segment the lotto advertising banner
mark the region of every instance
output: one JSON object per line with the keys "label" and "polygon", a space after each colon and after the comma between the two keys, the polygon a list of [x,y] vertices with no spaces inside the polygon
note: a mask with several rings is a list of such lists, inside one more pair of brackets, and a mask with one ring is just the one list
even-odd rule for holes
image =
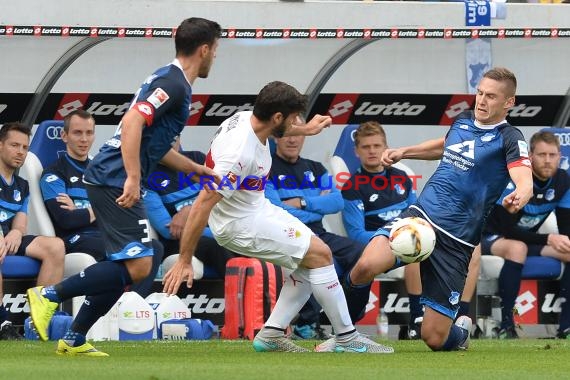
{"label": "lotto advertising banner", "polygon": [[519,296],[517,297],[515,306],[517,310],[517,315],[515,315],[515,322],[519,324],[558,324],[559,315],[564,298],[558,297],[559,287],[559,281],[554,281],[523,280],[520,287]]}
{"label": "lotto advertising banner", "polygon": [[[318,113],[331,115],[334,125],[355,124],[373,119],[385,124],[402,125],[450,125],[453,119],[463,111],[472,109],[475,99],[474,95],[462,94],[442,95],[428,94],[378,94],[342,93],[338,94],[320,94],[308,116]],[[44,120],[61,120],[75,109],[82,108],[93,114],[98,125],[117,125],[129,107],[133,94],[75,93],[52,93],[47,98],[35,122],[38,123]],[[198,95],[193,94],[190,115],[186,125],[217,126],[228,117],[239,111],[252,110],[256,95]],[[564,98],[560,95],[521,96],[517,96],[517,104],[508,112],[508,120],[515,126],[551,126]],[[0,93],[0,124],[21,119],[32,98],[32,94]]]}
{"label": "lotto advertising banner", "polygon": [[[224,284],[223,280],[199,280],[193,282],[193,286],[190,290],[185,286],[181,286],[177,295],[187,306],[191,312],[192,318],[211,320],[214,325],[223,325],[225,304],[224,297]],[[25,320],[29,315],[30,310],[25,293],[26,289],[35,286],[35,279],[4,279],[4,292],[3,303],[10,314],[8,319],[16,325],[23,325]],[[151,293],[162,291],[162,283],[155,281]],[[72,305],[70,301],[63,304],[63,309],[72,315]]]}

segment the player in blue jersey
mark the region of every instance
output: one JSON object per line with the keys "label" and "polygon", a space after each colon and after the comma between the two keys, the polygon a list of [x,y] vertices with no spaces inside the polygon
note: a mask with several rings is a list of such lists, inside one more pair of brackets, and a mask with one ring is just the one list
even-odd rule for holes
{"label": "player in blue jersey", "polygon": [[81,252],[89,254],[99,261],[105,260],[106,256],[101,235],[97,227],[97,223],[82,180],[83,174],[90,160],[88,155],[95,138],[95,121],[91,114],[84,110],[79,109],[72,112],[65,117],[61,137],[66,146],[66,153],[61,156],[43,171],[40,181],[40,186],[43,198],[57,236],[64,240],[66,253]]}
{"label": "player in blue jersey", "polygon": [[[0,130],[0,265],[7,255],[26,256],[39,260],[41,264],[37,279],[37,285],[53,285],[62,279],[64,267],[64,245],[61,239],[52,237],[27,235],[27,213],[29,198],[29,187],[27,181],[15,174],[16,170],[22,166],[26,158],[29,145],[30,128],[20,123],[6,123]],[[2,277],[0,272],[0,340],[22,338],[8,320],[8,313],[2,302],[3,298]]]}
{"label": "player in blue jersey", "polygon": [[[44,170],[40,179],[40,187],[45,204],[55,229],[56,235],[64,240],[66,253],[79,252],[90,254],[98,261],[106,260],[106,256],[103,237],[97,226],[95,216],[88,197],[84,182],[82,180],[84,172],[90,160],[88,155],[95,138],[95,121],[90,113],[82,109],[78,109],[65,116],[61,138],[66,145],[66,153]],[[154,279],[149,275],[145,280],[133,286],[131,290],[135,291],[145,298],[150,293]],[[153,256],[153,265],[159,266],[162,259],[159,249]]]}
{"label": "player in blue jersey", "polygon": [[[366,245],[348,238],[326,231],[323,225],[323,216],[339,213],[343,207],[342,196],[325,167],[319,162],[301,157],[300,154],[305,140],[305,136],[289,136],[276,139],[276,150],[272,157],[272,165],[269,180],[266,187],[265,196],[274,204],[283,208],[302,222],[330,248],[335,264],[335,268],[340,277],[356,263]],[[293,338],[306,339],[324,339],[329,338],[320,326],[320,315],[321,307],[312,295],[309,300],[300,311],[293,327]],[[354,324],[364,316],[364,308],[348,310]],[[364,296],[368,297],[369,289],[363,289]]]}
{"label": "player in blue jersey", "polygon": [[107,261],[100,262],[54,286],[30,288],[27,292],[33,322],[41,339],[46,341],[49,322],[59,303],[76,296],[87,295],[86,299],[67,333],[58,343],[57,353],[61,354],[91,356],[109,356],[87,343],[85,336],[93,324],[111,308],[128,286],[141,282],[150,275],[154,277],[158,268],[153,262],[154,251],[162,253],[162,246],[158,241],[150,239],[148,218],[141,200],[141,183],[145,183],[159,161],[177,171],[188,174],[203,175],[213,175],[212,170],[195,163],[171,148],[179,138],[189,116],[191,103],[192,85],[196,78],[206,78],[214,60],[222,28],[215,22],[200,18],[190,18],[183,21],[178,28],[174,39],[176,56],[172,63],[159,69],[146,79],[136,94],[130,108],[122,119],[114,136],[107,141],[85,170],[84,177],[88,195],[104,239]]}
{"label": "player in blue jersey", "polygon": [[[193,204],[200,191],[200,184],[188,181],[185,175],[176,172],[163,165],[158,164],[155,173],[160,173],[160,181],[156,183],[150,179],[146,185],[147,189],[144,196],[144,203],[148,213],[151,226],[156,230],[164,247],[164,257],[179,253],[181,234]],[[211,267],[221,279],[225,277],[225,267],[228,260],[236,255],[218,244],[215,240],[210,229],[206,226],[198,243],[195,255],[204,265]],[[205,154],[199,151],[181,152],[194,161],[201,164],[205,162]]]}
{"label": "player in blue jersey", "polygon": [[[430,257],[421,263],[422,293],[421,301],[425,308],[421,333],[423,341],[433,350],[467,349],[472,321],[464,315],[453,324],[465,282],[472,251],[479,242],[483,224],[486,216],[511,178],[516,186],[503,200],[503,204],[509,212],[518,212],[532,196],[532,178],[526,143],[521,132],[507,123],[505,119],[508,111],[515,103],[516,79],[513,73],[503,68],[494,68],[485,73],[478,86],[474,111],[460,115],[454,122],[444,138],[428,141],[417,145],[395,149],[387,149],[383,155],[383,165],[389,166],[402,159],[441,159],[439,166],[426,184],[416,203],[399,216],[404,217],[414,216],[426,219],[436,229],[436,247]],[[403,265],[391,252],[388,240],[390,224],[376,232],[359,261],[346,278],[345,286],[349,289],[369,284],[376,275],[387,271],[396,266]],[[331,346],[329,341],[322,343],[320,349],[326,351]]]}
{"label": "player in blue jersey", "polygon": [[[497,255],[505,259],[499,278],[499,294],[501,298],[502,321],[500,325],[495,331],[495,337],[508,339],[518,338],[513,318],[513,311],[520,286],[523,266],[527,256],[545,256],[555,258],[566,263],[570,262],[570,177],[566,171],[558,168],[560,160],[560,142],[556,136],[550,132],[542,131],[534,134],[530,140],[530,158],[532,167],[534,186],[534,194],[530,201],[516,214],[508,213],[502,206],[502,197],[497,203],[487,221],[481,243],[483,253]],[[570,336],[570,302],[563,302],[557,337],[564,338]],[[558,233],[538,233],[538,231],[552,211],[555,211]],[[560,281],[560,296],[570,300],[570,272],[567,265]],[[508,195],[515,186],[510,182],[502,196]]]}
{"label": "player in blue jersey", "polygon": [[[403,211],[416,202],[415,180],[411,180],[405,172],[393,167],[384,167],[381,161],[382,155],[388,146],[385,131],[379,123],[374,121],[370,121],[361,124],[354,134],[355,152],[361,162],[361,166],[346,184],[352,184],[341,191],[344,201],[343,220],[348,236],[363,243],[367,243],[375,234],[378,229],[384,226],[400,215]],[[420,277],[419,264],[406,265],[404,277],[410,305],[410,320],[408,326],[402,327],[399,335],[399,339],[419,339],[423,317],[423,309],[420,303],[420,297],[422,290]],[[474,293],[479,271],[479,251],[472,256],[464,293],[461,299],[458,315],[469,315],[469,303]],[[362,309],[368,301],[365,297],[360,299],[352,294],[350,306],[355,307],[352,303],[360,302]]]}

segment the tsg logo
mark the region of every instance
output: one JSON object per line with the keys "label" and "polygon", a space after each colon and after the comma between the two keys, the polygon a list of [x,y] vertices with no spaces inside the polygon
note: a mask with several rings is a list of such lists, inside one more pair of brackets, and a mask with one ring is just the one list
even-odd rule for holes
{"label": "tsg logo", "polygon": [[64,127],[60,126],[50,126],[46,129],[45,133],[47,138],[51,140],[61,140],[61,133]]}

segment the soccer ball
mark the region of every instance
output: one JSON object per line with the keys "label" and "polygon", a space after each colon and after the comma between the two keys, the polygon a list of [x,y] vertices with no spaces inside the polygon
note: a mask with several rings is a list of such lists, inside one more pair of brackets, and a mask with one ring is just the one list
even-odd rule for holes
{"label": "soccer ball", "polygon": [[430,224],[422,218],[416,217],[408,217],[399,220],[392,224],[389,239],[390,246],[394,255],[406,263],[411,263],[420,262],[426,259],[432,252],[434,248],[436,240],[435,232]]}

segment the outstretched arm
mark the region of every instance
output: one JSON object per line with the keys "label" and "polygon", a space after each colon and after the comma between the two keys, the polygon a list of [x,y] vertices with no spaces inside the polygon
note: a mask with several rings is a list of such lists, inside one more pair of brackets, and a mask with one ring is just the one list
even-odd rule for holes
{"label": "outstretched arm", "polygon": [[393,149],[390,148],[385,150],[382,157],[382,161],[383,165],[389,166],[400,161],[402,159],[436,160],[442,158],[445,140],[442,136],[442,138],[430,140],[415,145]]}

